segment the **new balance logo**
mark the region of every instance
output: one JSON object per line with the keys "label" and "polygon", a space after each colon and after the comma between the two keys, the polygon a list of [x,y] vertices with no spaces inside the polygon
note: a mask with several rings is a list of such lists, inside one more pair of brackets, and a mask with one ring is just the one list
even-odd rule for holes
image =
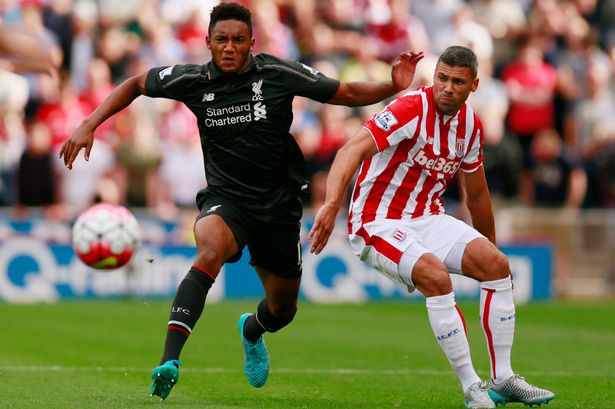
{"label": "new balance logo", "polygon": [[213,93],[206,93],[203,95],[202,102],[209,101],[213,101],[215,96],[215,94]]}
{"label": "new balance logo", "polygon": [[267,119],[267,116],[266,105],[262,104],[261,102],[257,102],[254,106],[254,120],[257,121],[261,119]]}
{"label": "new balance logo", "polygon": [[413,159],[415,163],[416,163],[425,169],[451,175],[455,173],[459,165],[460,164],[453,160],[448,160],[442,157],[438,157],[429,159],[424,149],[420,149],[415,155]]}

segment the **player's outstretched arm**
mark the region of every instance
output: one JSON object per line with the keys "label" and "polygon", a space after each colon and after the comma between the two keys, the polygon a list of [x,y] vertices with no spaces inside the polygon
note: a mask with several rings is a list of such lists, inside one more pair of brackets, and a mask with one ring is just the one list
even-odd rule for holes
{"label": "player's outstretched arm", "polygon": [[145,95],[145,83],[148,72],[134,76],[126,80],[122,83],[86,118],[82,122],[76,130],[71,135],[60,150],[59,157],[64,159],[64,164],[68,169],[72,169],[72,165],[81,149],[85,147],[84,156],[85,160],[89,160],[90,153],[94,139],[94,133],[97,127],[110,117],[126,107],[140,95]]}
{"label": "player's outstretched arm", "polygon": [[391,72],[391,81],[387,82],[379,82],[361,81],[346,83],[342,82],[337,92],[327,103],[338,105],[359,106],[374,104],[392,96],[401,91],[409,87],[414,77],[417,63],[424,57],[423,52],[408,51],[400,54],[392,65]]}
{"label": "player's outstretched arm", "polygon": [[321,207],[317,213],[315,219],[314,224],[308,235],[308,239],[313,240],[310,252],[318,254],[324,249],[333,230],[335,223],[336,216],[338,212],[346,189],[359,164],[364,160],[374,155],[377,151],[377,147],[370,133],[364,128],[363,128],[341,148],[338,150],[327,178],[326,187],[325,203]]}

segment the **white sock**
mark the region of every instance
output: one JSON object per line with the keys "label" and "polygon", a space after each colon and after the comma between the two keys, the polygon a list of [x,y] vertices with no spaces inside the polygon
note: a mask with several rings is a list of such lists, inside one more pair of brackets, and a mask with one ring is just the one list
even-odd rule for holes
{"label": "white sock", "polygon": [[491,378],[497,385],[510,377],[514,374],[511,365],[511,351],[514,337],[515,317],[515,307],[513,302],[512,285],[511,277],[498,280],[482,282],[480,294],[480,311],[481,323],[485,333],[491,366]]}
{"label": "white sock", "polygon": [[430,323],[435,336],[442,349],[456,373],[461,383],[463,391],[467,391],[468,387],[480,380],[473,367],[471,360],[470,350],[466,335],[464,323],[460,312],[456,307],[454,292],[450,294],[425,298]]}

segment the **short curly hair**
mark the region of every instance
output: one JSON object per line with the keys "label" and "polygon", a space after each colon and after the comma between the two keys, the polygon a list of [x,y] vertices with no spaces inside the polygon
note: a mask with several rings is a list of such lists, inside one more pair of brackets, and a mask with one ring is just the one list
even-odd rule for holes
{"label": "short curly hair", "polygon": [[232,2],[222,2],[213,8],[210,15],[210,21],[208,31],[211,35],[212,28],[220,21],[231,20],[237,20],[245,23],[248,27],[251,36],[252,33],[251,11],[239,3]]}

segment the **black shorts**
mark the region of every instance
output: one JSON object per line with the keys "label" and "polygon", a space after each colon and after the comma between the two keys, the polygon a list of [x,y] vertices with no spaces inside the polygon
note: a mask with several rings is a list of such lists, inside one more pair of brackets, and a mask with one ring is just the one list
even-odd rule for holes
{"label": "black shorts", "polygon": [[243,249],[247,244],[250,255],[250,264],[264,269],[284,278],[294,279],[300,277],[302,272],[302,262],[300,240],[300,220],[302,212],[302,202],[298,197],[296,201],[286,202],[267,212],[254,212],[248,208],[237,205],[235,201],[203,189],[197,196],[197,205],[200,211],[197,220],[214,214],[221,217],[234,234],[239,250],[237,254],[230,258],[227,262],[237,262],[241,257]]}

